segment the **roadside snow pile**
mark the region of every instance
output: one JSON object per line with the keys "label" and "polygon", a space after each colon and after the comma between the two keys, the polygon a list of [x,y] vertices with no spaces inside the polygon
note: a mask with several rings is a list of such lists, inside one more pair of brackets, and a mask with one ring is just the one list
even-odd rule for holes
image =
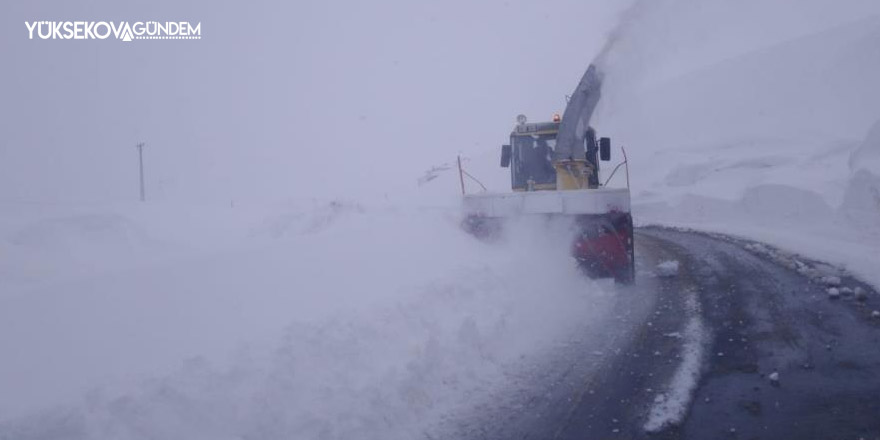
{"label": "roadside snow pile", "polygon": [[829,286],[833,287],[837,287],[841,285],[841,281],[840,277],[836,276],[825,276],[820,279],[821,282],[826,285]]}
{"label": "roadside snow pile", "polygon": [[659,263],[656,267],[655,274],[660,277],[668,278],[677,276],[679,271],[679,262],[675,260],[670,260]]}
{"label": "roadside snow pile", "polygon": [[[20,291],[0,303],[0,352],[13,353],[0,366],[0,439],[116,439],[367,438],[406,439],[430,437],[444,416],[516,380],[521,367],[541,361],[543,351],[573,336],[584,321],[602,315],[604,293],[579,273],[567,252],[571,232],[563,224],[540,235],[546,225],[511,224],[512,233],[500,243],[487,245],[460,231],[455,217],[439,212],[353,208],[332,204],[278,229],[276,220],[297,209],[285,208],[265,221],[241,225],[239,246],[165,265],[133,266],[112,275],[84,277],[81,281]],[[205,217],[183,227],[200,228]],[[248,235],[255,230],[270,231],[266,234]]]}
{"label": "roadside snow pile", "polygon": [[[864,287],[860,286],[845,285],[842,276],[847,275],[845,271],[824,263],[808,262],[799,255],[787,252],[762,243],[748,243],[743,246],[748,251],[768,259],[797,272],[810,279],[815,283],[825,287],[829,299],[839,299],[843,297],[863,302],[867,299],[867,293]],[[728,236],[722,239],[732,240]],[[847,282],[854,282],[850,277]]]}

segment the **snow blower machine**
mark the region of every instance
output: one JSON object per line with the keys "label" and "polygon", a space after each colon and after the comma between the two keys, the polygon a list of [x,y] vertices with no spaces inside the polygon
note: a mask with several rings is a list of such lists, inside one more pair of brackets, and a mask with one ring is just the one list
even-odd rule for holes
{"label": "snow blower machine", "polygon": [[611,156],[611,140],[606,137],[598,138],[589,121],[600,95],[601,76],[592,64],[570,98],[562,117],[555,115],[550,122],[530,122],[521,114],[510,136],[510,142],[501,148],[501,166],[510,169],[512,192],[464,194],[464,227],[475,236],[488,237],[498,233],[505,219],[515,216],[530,215],[569,218],[576,227],[572,253],[587,274],[595,278],[613,277],[617,282],[628,284],[634,282],[634,242],[628,176],[626,188],[612,188],[605,186],[621,166],[628,167],[623,149],[624,161],[615,167],[603,184],[599,179],[600,161],[609,161]]}

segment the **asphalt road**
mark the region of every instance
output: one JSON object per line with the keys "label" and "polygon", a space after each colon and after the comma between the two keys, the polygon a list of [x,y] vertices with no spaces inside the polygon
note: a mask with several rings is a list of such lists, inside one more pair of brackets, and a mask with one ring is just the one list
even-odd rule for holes
{"label": "asphalt road", "polygon": [[[880,298],[870,287],[840,273],[841,286],[865,288],[867,295],[862,301],[849,293],[830,300],[826,285],[815,280],[815,272],[834,274],[835,268],[800,259],[813,275],[807,277],[788,260],[781,261],[771,253],[754,251],[754,244],[721,236],[648,227],[637,232],[637,285],[617,288],[613,311],[604,322],[591,323],[584,331],[599,336],[576,339],[558,350],[492,402],[487,402],[468,415],[455,419],[449,438],[490,439],[880,439],[880,320],[870,314],[880,308]],[[657,277],[655,267],[663,261],[679,261],[679,269],[676,276]],[[659,407],[662,424],[649,421]]]}

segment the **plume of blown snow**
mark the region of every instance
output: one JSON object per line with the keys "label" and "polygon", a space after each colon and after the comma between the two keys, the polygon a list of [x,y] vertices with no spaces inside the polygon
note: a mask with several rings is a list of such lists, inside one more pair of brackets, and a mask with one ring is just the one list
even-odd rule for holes
{"label": "plume of blown snow", "polygon": [[[241,229],[246,244],[206,258],[192,257],[182,270],[174,266],[136,267],[123,277],[93,277],[87,284],[67,284],[63,292],[47,288],[35,296],[6,302],[0,310],[0,350],[18,354],[0,367],[4,395],[0,396],[0,439],[112,439],[369,438],[418,439],[437,429],[443,416],[517,379],[519,366],[539,362],[545,349],[568,337],[583,322],[604,313],[596,298],[605,295],[593,282],[581,276],[567,252],[571,237],[570,225],[528,220],[510,223],[494,243],[484,243],[462,232],[453,213],[401,209],[380,209],[334,203],[322,208],[287,207]],[[52,325],[26,317],[54,316]],[[121,383],[108,383],[119,376],[130,379]],[[24,378],[12,371],[28,371]],[[106,361],[110,352],[118,361]]]}

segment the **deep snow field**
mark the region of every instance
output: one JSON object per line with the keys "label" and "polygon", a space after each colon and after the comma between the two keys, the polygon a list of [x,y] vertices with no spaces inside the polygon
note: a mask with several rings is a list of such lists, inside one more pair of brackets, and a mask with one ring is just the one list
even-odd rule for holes
{"label": "deep snow field", "polygon": [[515,225],[511,231],[546,230],[544,234],[513,233],[509,239],[489,245],[461,232],[456,214],[446,211],[360,206],[356,204],[309,202],[267,207],[191,206],[154,204],[119,206],[59,206],[6,204],[0,237],[0,266],[5,271],[0,299],[0,439],[279,438],[419,438],[445,414],[504,386],[522,366],[537,363],[545,349],[570,336],[575,326],[599,316],[608,304],[606,290],[581,276],[566,253],[570,237],[565,226]]}

